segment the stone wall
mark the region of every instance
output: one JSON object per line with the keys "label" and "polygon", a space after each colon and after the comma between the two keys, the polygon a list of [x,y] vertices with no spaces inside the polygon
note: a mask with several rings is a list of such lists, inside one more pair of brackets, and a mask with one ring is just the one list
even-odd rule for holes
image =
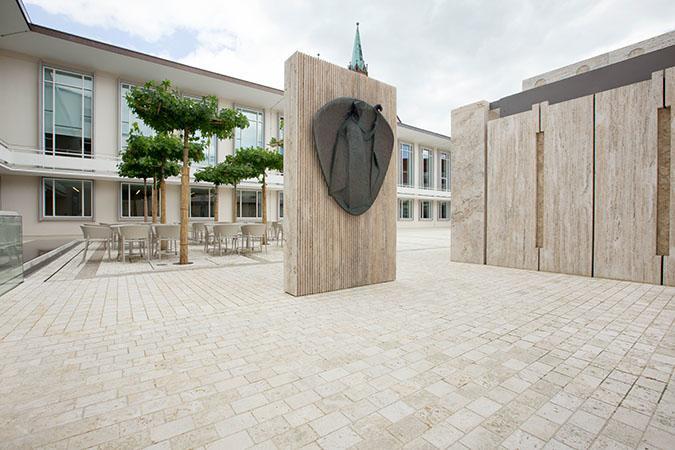
{"label": "stone wall", "polygon": [[675,195],[671,175],[675,169],[671,153],[674,126],[671,106],[675,93],[675,71],[675,67],[653,73],[649,80],[550,105],[546,102],[533,105],[531,110],[501,118],[497,110],[491,111],[487,102],[480,102],[452,111],[452,125],[455,147],[452,166],[452,260],[658,284],[675,285]]}

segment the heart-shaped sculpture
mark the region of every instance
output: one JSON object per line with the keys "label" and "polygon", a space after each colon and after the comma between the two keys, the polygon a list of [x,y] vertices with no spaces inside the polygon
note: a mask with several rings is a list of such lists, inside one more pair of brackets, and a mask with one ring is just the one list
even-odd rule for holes
{"label": "heart-shaped sculpture", "polygon": [[328,186],[328,192],[345,211],[353,215],[359,215],[368,210],[377,197],[387,172],[394,144],[394,136],[390,126],[382,114],[380,105],[373,106],[364,101],[353,98],[341,97],[327,103],[314,115],[312,124],[315,146],[324,178]]}

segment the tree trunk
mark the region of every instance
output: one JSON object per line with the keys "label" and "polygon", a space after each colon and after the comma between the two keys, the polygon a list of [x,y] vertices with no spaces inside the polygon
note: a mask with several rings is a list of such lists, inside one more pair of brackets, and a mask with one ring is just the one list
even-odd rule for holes
{"label": "tree trunk", "polygon": [[144,218],[144,223],[147,223],[148,216],[147,213],[148,208],[147,197],[147,179],[145,178],[143,179],[144,183],[144,202],[143,206]]}
{"label": "tree trunk", "polygon": [[183,158],[181,172],[181,177],[180,228],[180,247],[179,264],[188,264],[188,250],[189,252],[188,243],[189,201],[189,143],[189,135],[188,130],[184,130],[183,143],[184,143],[183,152]]}
{"label": "tree trunk", "polygon": [[238,205],[237,190],[237,186],[235,183],[233,186],[233,191],[232,216],[232,223],[236,223],[237,221],[237,211]]}
{"label": "tree trunk", "polygon": [[213,214],[214,218],[214,222],[218,222],[219,220],[219,200],[218,185],[213,185],[215,186],[214,190],[215,196],[214,201]]}
{"label": "tree trunk", "polygon": [[157,211],[158,213],[157,206],[157,200],[158,202],[157,195],[157,190],[158,188],[157,183],[155,178],[152,179],[151,201],[151,205],[152,223],[157,223]]}
{"label": "tree trunk", "polygon": [[[265,224],[267,223],[267,219],[266,196],[267,192],[266,187],[266,179],[265,174],[263,171],[262,182],[262,189],[261,187],[262,193],[262,223]],[[263,240],[263,244],[267,245],[267,232],[264,233]]]}

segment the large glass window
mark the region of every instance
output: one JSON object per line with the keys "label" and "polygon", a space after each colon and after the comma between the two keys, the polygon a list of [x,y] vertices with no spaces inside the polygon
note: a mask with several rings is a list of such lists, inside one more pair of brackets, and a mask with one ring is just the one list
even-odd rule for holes
{"label": "large glass window", "polygon": [[438,219],[441,220],[447,220],[449,219],[450,207],[450,202],[448,201],[441,201],[439,202],[438,203]]}
{"label": "large glass window", "polygon": [[450,161],[448,153],[442,152],[439,154],[440,166],[440,190],[445,191],[450,191]]}
{"label": "large glass window", "polygon": [[408,199],[398,199],[398,215],[399,219],[412,219],[412,200]]}
{"label": "large glass window", "polygon": [[399,150],[399,165],[398,169],[399,173],[399,186],[413,186],[413,153],[411,144],[400,143]]}
{"label": "large glass window", "polygon": [[194,218],[214,218],[215,190],[214,188],[191,187],[190,196],[190,216]]}
{"label": "large glass window", "polygon": [[121,149],[124,150],[127,146],[127,140],[132,126],[135,122],[138,126],[142,135],[147,136],[151,136],[155,134],[154,130],[143,122],[130,108],[126,100],[126,96],[134,86],[134,85],[127,83],[120,83],[120,129]]}
{"label": "large glass window", "polygon": [[433,169],[433,154],[431,150],[425,148],[421,150],[422,179],[422,183],[421,187],[427,189],[433,188],[433,181],[432,177]]}
{"label": "large glass window", "polygon": [[278,215],[279,219],[282,219],[284,216],[284,195],[283,191],[281,191],[279,192],[279,196]]}
{"label": "large glass window", "polygon": [[92,216],[92,181],[88,180],[62,179],[44,178],[42,183],[43,197],[43,217],[81,217],[83,218]]}
{"label": "large glass window", "polygon": [[237,108],[237,110],[246,116],[249,122],[249,126],[244,129],[237,128],[235,131],[235,149],[251,147],[264,147],[264,113],[261,111],[243,108]]}
{"label": "large glass window", "polygon": [[92,106],[93,80],[91,76],[44,67],[43,72],[43,145],[45,153],[52,155],[56,155],[80,157],[92,157]]}
{"label": "large glass window", "polygon": [[247,190],[238,190],[237,215],[238,218],[262,218],[262,198],[261,191]]}
{"label": "large glass window", "polygon": [[420,200],[420,219],[424,220],[428,220],[432,219],[432,208],[431,201],[426,200],[422,200],[421,202]]}
{"label": "large glass window", "polygon": [[[144,216],[144,198],[147,194],[147,215],[150,216],[152,209],[152,189],[151,184],[148,183],[147,190],[144,185],[139,183],[121,183],[121,187],[120,191],[121,197],[121,211],[120,216],[124,218],[135,218]],[[160,212],[158,208],[158,215]]]}

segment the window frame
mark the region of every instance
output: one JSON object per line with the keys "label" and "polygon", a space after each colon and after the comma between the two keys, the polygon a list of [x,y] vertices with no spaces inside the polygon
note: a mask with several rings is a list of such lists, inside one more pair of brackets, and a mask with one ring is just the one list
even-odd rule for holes
{"label": "window frame", "polygon": [[[39,65],[39,118],[39,127],[40,133],[39,144],[42,154],[48,156],[53,156],[76,157],[90,159],[95,157],[95,139],[94,132],[95,128],[94,124],[95,118],[95,87],[96,82],[94,73],[69,68],[56,64],[50,64],[42,61]],[[56,77],[55,75],[57,71],[71,75],[80,77],[82,80],[81,92],[85,91],[84,85],[85,77],[91,79],[91,109],[90,154],[85,154],[84,149],[84,126],[85,120],[84,95],[82,95],[82,111],[80,123],[81,123],[82,137],[81,151],[79,154],[75,153],[57,152],[56,148],[55,117],[55,105]],[[52,147],[49,153],[46,147],[45,130],[46,132],[45,108],[46,104],[45,99],[45,82],[50,82],[52,86],[52,119],[51,123],[52,137]],[[45,80],[45,70],[52,70],[52,81]]]}
{"label": "window frame", "polygon": [[[433,202],[430,200],[420,200],[419,203],[419,220],[422,221],[432,221],[434,216],[433,207]],[[423,212],[424,210],[423,203],[428,203],[429,205],[429,217],[423,217]]]}
{"label": "window frame", "polygon": [[[403,187],[415,187],[415,179],[414,174],[415,170],[414,151],[414,145],[411,143],[403,141],[399,141],[398,150],[398,186]],[[408,169],[408,174],[409,182],[406,184],[403,183],[403,179],[402,148],[404,145],[409,147],[409,152],[408,159],[410,167]]]}
{"label": "window frame", "polygon": [[[237,219],[252,220],[262,219],[262,191],[254,189],[237,189],[237,204],[235,205],[236,209],[236,215]],[[249,192],[256,192],[256,217],[251,217],[249,216],[245,217],[241,216],[242,206],[242,194],[244,191]],[[260,215],[257,214],[260,210]]]}
{"label": "window frame", "polygon": [[[89,222],[94,220],[94,180],[72,178],[40,177],[40,188],[39,213],[41,221],[84,221]],[[56,206],[55,208],[56,201],[55,196],[57,191],[52,186],[52,205],[53,215],[46,215],[45,187],[45,183],[47,180],[56,181],[67,181],[71,182],[76,181],[81,181],[81,189],[83,193],[81,204],[82,215],[76,216],[64,216],[56,215]],[[83,215],[86,209],[85,206],[84,183],[88,183],[90,187],[90,215]]]}
{"label": "window frame", "polygon": [[[123,194],[124,196],[124,185],[128,186],[127,192],[130,194],[130,187],[133,185],[143,187],[143,183],[139,182],[121,181],[119,185],[119,190],[120,194],[119,197],[118,219],[123,221],[126,220],[136,220],[145,216],[141,215],[137,216],[124,215],[123,209],[124,201]],[[150,199],[148,212],[148,217],[152,217],[152,183],[148,183],[148,198]],[[157,217],[161,219],[161,192],[158,188],[157,193]],[[129,194],[129,210],[131,203]]]}
{"label": "window frame", "polygon": [[[406,198],[398,198],[398,209],[397,214],[398,220],[403,221],[414,221],[414,203],[412,199]],[[409,217],[403,217],[401,213],[402,211],[402,203],[406,201],[409,205]]]}
{"label": "window frame", "polygon": [[[215,197],[217,194],[215,187],[211,186],[192,186],[191,184],[190,189],[189,216],[190,219],[207,221],[214,220],[215,222],[215,213],[214,209],[215,203]],[[202,216],[192,216],[192,193],[194,189],[204,190],[208,189],[208,194],[209,198],[208,203],[208,214],[206,217]]]}
{"label": "window frame", "polygon": [[[123,95],[124,90],[124,86],[128,86],[128,88],[137,87],[135,88],[142,87],[144,83],[139,83],[120,79],[118,83],[118,95],[119,99],[118,108],[118,145],[118,153],[121,155],[126,149],[126,140],[123,136],[123,128],[122,124],[123,120],[123,109],[126,105],[127,109],[126,101]],[[145,123],[144,125],[152,131],[151,137],[155,135],[155,131]],[[129,124],[131,130],[132,121]],[[139,120],[143,120],[139,118]]]}
{"label": "window frame", "polygon": [[[438,158],[439,162],[438,167],[438,190],[445,192],[450,192],[450,156],[449,152],[445,151],[438,151]],[[447,167],[447,174],[443,178],[443,161],[446,161]],[[443,181],[445,177],[446,184],[446,188],[443,190]]]}
{"label": "window frame", "polygon": [[[420,147],[420,183],[419,188],[427,190],[434,190],[434,152],[432,148],[426,147]],[[427,186],[424,185],[425,177],[424,165],[425,157],[425,153],[428,153],[429,157],[427,158],[429,165],[428,175],[429,185]]]}
{"label": "window frame", "polygon": [[[235,105],[235,111],[242,113],[246,112],[250,113],[259,114],[261,118],[260,127],[262,133],[260,139],[256,141],[256,146],[261,147],[265,147],[265,124],[266,120],[265,115],[265,110],[241,105]],[[234,154],[241,148],[245,148],[240,145],[242,128],[235,128],[235,133],[233,141],[234,147]]]}
{"label": "window frame", "polygon": [[[449,221],[450,219],[450,206],[451,202],[448,200],[441,200],[436,203],[438,203],[437,212],[437,220],[442,221]],[[441,206],[443,204],[447,205],[446,208],[446,217],[442,218],[440,214],[442,209]]]}

